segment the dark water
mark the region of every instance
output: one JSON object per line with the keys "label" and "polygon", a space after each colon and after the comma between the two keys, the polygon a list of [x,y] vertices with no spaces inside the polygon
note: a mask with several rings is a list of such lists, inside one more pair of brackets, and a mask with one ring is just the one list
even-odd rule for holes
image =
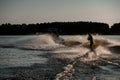
{"label": "dark water", "polygon": [[64,44],[53,36],[48,34],[43,34],[45,35],[40,35],[34,36],[36,35],[26,36],[0,36],[0,80],[120,80],[120,45],[119,40],[120,42],[120,36],[101,36],[97,35],[93,36],[95,40],[95,51],[90,51],[88,46],[87,35],[65,36],[59,36],[64,39]]}

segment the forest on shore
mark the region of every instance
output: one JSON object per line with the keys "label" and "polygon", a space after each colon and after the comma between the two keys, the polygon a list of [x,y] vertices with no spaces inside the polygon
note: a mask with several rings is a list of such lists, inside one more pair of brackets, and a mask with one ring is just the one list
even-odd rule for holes
{"label": "forest on shore", "polygon": [[120,23],[116,23],[111,26],[110,27],[107,23],[91,22],[84,22],[81,21],[77,22],[58,22],[44,23],[28,24],[12,24],[8,23],[0,25],[0,35],[23,35],[38,34],[49,33],[53,33],[63,35],[74,35],[85,34],[90,33],[94,34],[109,35],[120,35]]}

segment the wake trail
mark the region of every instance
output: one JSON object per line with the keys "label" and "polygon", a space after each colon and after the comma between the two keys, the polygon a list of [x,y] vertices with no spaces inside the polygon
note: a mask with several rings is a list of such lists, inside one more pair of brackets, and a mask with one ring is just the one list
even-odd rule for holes
{"label": "wake trail", "polygon": [[[74,59],[75,60],[71,62],[71,63],[64,67],[64,71],[59,73],[56,75],[54,80],[69,80],[72,76],[74,74],[75,68],[74,68],[77,64],[78,63],[80,62],[78,61],[85,59],[83,58],[88,58],[85,56],[88,56],[87,52],[86,54],[82,55],[83,56],[80,55]],[[94,80],[95,77],[93,77],[93,80]]]}
{"label": "wake trail", "polygon": [[[98,61],[102,62],[115,66],[120,67],[120,64],[118,63],[113,62],[109,60],[104,59],[103,57],[98,55],[98,57],[95,53],[94,55],[94,59],[90,59],[89,57],[91,56],[88,56],[92,53],[87,53],[83,55],[81,56],[82,55],[77,55],[79,56],[73,59],[75,60],[71,62],[66,66],[64,67],[64,71],[61,72],[56,75],[54,80],[70,80],[75,71],[75,69],[76,65],[80,63],[81,62],[82,62],[86,65],[89,65],[97,67],[101,69],[103,69],[103,67],[99,65],[91,63],[90,61],[94,61],[97,60],[95,61],[100,60]],[[96,80],[96,76],[95,75],[97,74],[92,73],[93,77],[92,76],[91,80]],[[107,70],[110,71],[111,73],[111,70]]]}
{"label": "wake trail", "polygon": [[99,57],[101,61],[102,61],[115,66],[120,67],[120,64],[118,63],[113,62],[105,59],[101,57]]}

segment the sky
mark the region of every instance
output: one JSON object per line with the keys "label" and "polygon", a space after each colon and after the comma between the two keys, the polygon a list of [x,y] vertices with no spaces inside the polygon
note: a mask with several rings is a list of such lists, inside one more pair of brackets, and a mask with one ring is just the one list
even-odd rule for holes
{"label": "sky", "polygon": [[112,24],[120,22],[120,0],[0,0],[0,24],[7,23],[16,24],[20,24],[24,23],[28,24],[35,23],[53,22],[65,22],[72,21],[70,22],[77,21],[85,21],[100,22],[107,23],[110,25],[114,25]]}

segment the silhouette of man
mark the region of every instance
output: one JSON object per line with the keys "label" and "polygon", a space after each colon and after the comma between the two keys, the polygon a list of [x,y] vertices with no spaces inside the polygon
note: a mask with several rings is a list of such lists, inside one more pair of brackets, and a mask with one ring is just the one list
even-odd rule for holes
{"label": "silhouette of man", "polygon": [[93,46],[94,42],[93,44],[93,38],[91,34],[89,32],[88,34],[88,38],[87,38],[90,43],[89,48],[90,46],[91,51],[93,51]]}

